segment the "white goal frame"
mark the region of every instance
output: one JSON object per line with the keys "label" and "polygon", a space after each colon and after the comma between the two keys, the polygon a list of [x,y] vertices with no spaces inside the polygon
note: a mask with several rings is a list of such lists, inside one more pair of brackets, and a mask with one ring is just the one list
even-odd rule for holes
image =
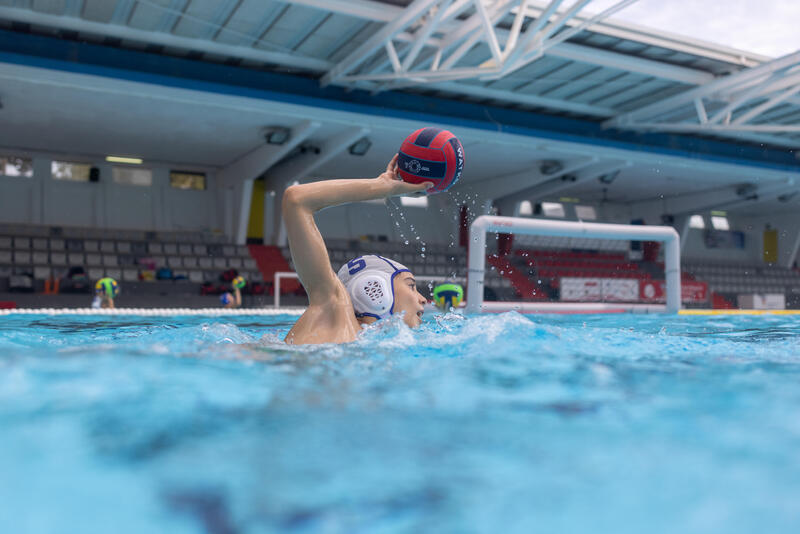
{"label": "white goal frame", "polygon": [[[468,263],[468,278],[466,312],[471,313],[514,311],[527,312],[599,312],[622,311],[646,313],[676,313],[681,309],[680,238],[674,228],[667,226],[651,226],[557,221],[538,219],[482,215],[471,224]],[[583,237],[603,239],[649,241],[663,242],[665,247],[666,304],[594,303],[487,302],[483,301],[486,264],[486,236],[487,232],[560,237]]]}

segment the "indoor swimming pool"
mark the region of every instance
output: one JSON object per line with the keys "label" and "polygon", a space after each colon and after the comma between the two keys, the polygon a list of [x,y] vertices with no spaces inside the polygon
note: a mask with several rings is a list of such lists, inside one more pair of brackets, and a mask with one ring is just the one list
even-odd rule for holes
{"label": "indoor swimming pool", "polygon": [[0,323],[0,532],[236,533],[287,532],[651,532],[794,532],[800,524],[800,346],[800,320],[795,316],[537,315],[504,314],[466,317],[428,314],[421,329],[410,331],[398,318],[374,324],[358,341],[347,345],[290,347],[280,342],[297,316],[166,317],[7,315]]}

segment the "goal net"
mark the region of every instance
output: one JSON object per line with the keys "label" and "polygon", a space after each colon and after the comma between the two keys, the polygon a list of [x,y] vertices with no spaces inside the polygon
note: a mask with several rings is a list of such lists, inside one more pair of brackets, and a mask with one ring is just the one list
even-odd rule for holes
{"label": "goal net", "polygon": [[[676,313],[681,307],[680,248],[678,234],[672,227],[573,222],[498,216],[480,216],[471,225],[468,259],[466,310],[470,313],[515,311],[526,312],[602,312],[623,311],[647,313],[659,312]],[[645,261],[633,260],[629,253],[632,242],[660,242],[664,260],[645,254]],[[514,287],[507,300],[493,299],[492,282],[499,281]],[[498,241],[497,251],[487,250],[487,233],[513,236],[514,248],[506,245],[512,240],[506,237]]]}

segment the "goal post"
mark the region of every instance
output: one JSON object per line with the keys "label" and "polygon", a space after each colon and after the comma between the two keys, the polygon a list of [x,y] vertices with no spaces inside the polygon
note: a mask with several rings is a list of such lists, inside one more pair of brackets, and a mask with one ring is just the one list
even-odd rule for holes
{"label": "goal post", "polygon": [[[677,313],[681,306],[680,250],[679,236],[673,227],[557,221],[538,219],[484,215],[475,219],[471,226],[468,266],[466,313],[496,312],[516,310],[524,312],[571,311],[600,312],[614,310],[649,313],[656,312]],[[596,303],[545,303],[523,302],[484,302],[484,280],[486,272],[486,236],[488,232],[527,235],[535,235],[567,238],[572,237],[618,240],[655,241],[664,243],[665,276],[665,290],[666,304]]]}

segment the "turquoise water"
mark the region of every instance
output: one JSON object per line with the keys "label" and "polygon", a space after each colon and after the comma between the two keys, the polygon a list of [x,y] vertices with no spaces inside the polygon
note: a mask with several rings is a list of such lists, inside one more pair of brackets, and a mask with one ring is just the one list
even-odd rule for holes
{"label": "turquoise water", "polygon": [[0,533],[80,533],[445,532],[789,533],[800,530],[800,320],[794,317],[522,316],[513,313],[493,316],[427,318],[422,328],[412,332],[396,320],[368,330],[360,341],[344,346],[288,347],[278,342],[295,317],[176,318],[6,316],[0,322]]}

